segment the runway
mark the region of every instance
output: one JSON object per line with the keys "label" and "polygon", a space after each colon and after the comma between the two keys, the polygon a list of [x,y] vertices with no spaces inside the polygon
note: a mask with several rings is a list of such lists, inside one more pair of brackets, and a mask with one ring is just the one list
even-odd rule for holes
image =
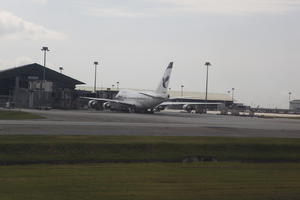
{"label": "runway", "polygon": [[182,136],[227,136],[250,137],[269,137],[292,138],[300,138],[300,120],[294,119],[268,119],[231,116],[225,116],[209,114],[196,114],[172,112],[165,111],[153,114],[117,113],[113,112],[91,111],[87,110],[75,111],[49,110],[51,111],[29,110],[24,111],[35,113],[43,116],[47,119],[35,120],[0,120],[0,134],[3,135],[123,135]]}

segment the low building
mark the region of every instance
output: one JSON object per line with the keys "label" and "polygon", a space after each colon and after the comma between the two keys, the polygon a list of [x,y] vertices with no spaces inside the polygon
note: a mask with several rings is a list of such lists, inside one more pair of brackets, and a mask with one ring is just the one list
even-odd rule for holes
{"label": "low building", "polygon": [[[207,96],[207,102],[205,98],[205,93],[203,92],[177,91],[169,91],[170,97],[170,102],[185,102],[204,103],[206,102],[211,103],[223,103],[225,107],[228,107],[233,105],[233,101],[231,96],[227,94],[217,93],[208,93]],[[217,107],[215,106],[209,106],[208,104],[208,106],[210,110],[217,109]],[[177,106],[177,109],[181,109],[182,106]],[[176,106],[171,106],[172,108],[176,108]]]}
{"label": "low building", "polygon": [[16,107],[25,108],[41,108],[46,107],[67,109],[76,107],[76,100],[78,95],[75,90],[76,85],[84,83],[63,74],[42,66],[36,63],[32,63],[34,64],[30,64],[18,67],[7,69],[0,72],[0,105],[4,106],[8,102],[13,103]]}
{"label": "low building", "polygon": [[290,101],[290,104],[289,109],[294,112],[299,113],[300,113],[300,100],[294,100]]}

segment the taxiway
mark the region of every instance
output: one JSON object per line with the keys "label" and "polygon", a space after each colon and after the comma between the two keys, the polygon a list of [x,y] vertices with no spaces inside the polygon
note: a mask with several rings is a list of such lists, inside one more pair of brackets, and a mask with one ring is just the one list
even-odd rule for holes
{"label": "taxiway", "polygon": [[45,119],[37,120],[0,120],[0,134],[3,135],[137,135],[170,136],[227,136],[250,137],[269,137],[292,138],[300,138],[300,120],[294,119],[271,119],[231,116],[225,116],[209,114],[196,114],[172,112],[165,111],[151,115],[151,114],[118,113],[112,112],[102,112],[85,110],[75,111],[52,110],[46,111],[42,110],[26,110],[24,111],[35,113],[45,117]]}

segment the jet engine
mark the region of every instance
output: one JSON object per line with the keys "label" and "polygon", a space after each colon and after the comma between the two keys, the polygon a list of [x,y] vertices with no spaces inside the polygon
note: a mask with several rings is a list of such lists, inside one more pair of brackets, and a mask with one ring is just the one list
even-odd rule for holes
{"label": "jet engine", "polygon": [[108,102],[106,102],[102,104],[103,109],[110,109],[111,107],[110,103]]}
{"label": "jet engine", "polygon": [[190,105],[186,104],[185,106],[184,104],[182,108],[188,112],[190,113],[192,111],[193,107]]}
{"label": "jet engine", "polygon": [[165,106],[160,106],[162,105],[158,106],[154,109],[154,110],[158,112],[165,109]]}
{"label": "jet engine", "polygon": [[98,103],[98,101],[96,100],[90,100],[88,103],[88,107],[91,108],[96,108],[96,107]]}

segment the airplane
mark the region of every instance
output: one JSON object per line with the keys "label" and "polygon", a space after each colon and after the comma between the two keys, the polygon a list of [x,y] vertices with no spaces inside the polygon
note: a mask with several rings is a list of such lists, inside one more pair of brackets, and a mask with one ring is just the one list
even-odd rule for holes
{"label": "airplane", "polygon": [[130,112],[149,113],[153,113],[155,108],[164,101],[168,100],[169,96],[167,92],[168,87],[173,66],[173,62],[170,62],[164,73],[163,77],[160,82],[156,90],[154,91],[138,91],[126,89],[123,89],[118,92],[114,99],[98,98],[84,97],[80,97],[89,100],[88,105],[91,108],[96,107],[100,103],[104,109],[116,110]]}

